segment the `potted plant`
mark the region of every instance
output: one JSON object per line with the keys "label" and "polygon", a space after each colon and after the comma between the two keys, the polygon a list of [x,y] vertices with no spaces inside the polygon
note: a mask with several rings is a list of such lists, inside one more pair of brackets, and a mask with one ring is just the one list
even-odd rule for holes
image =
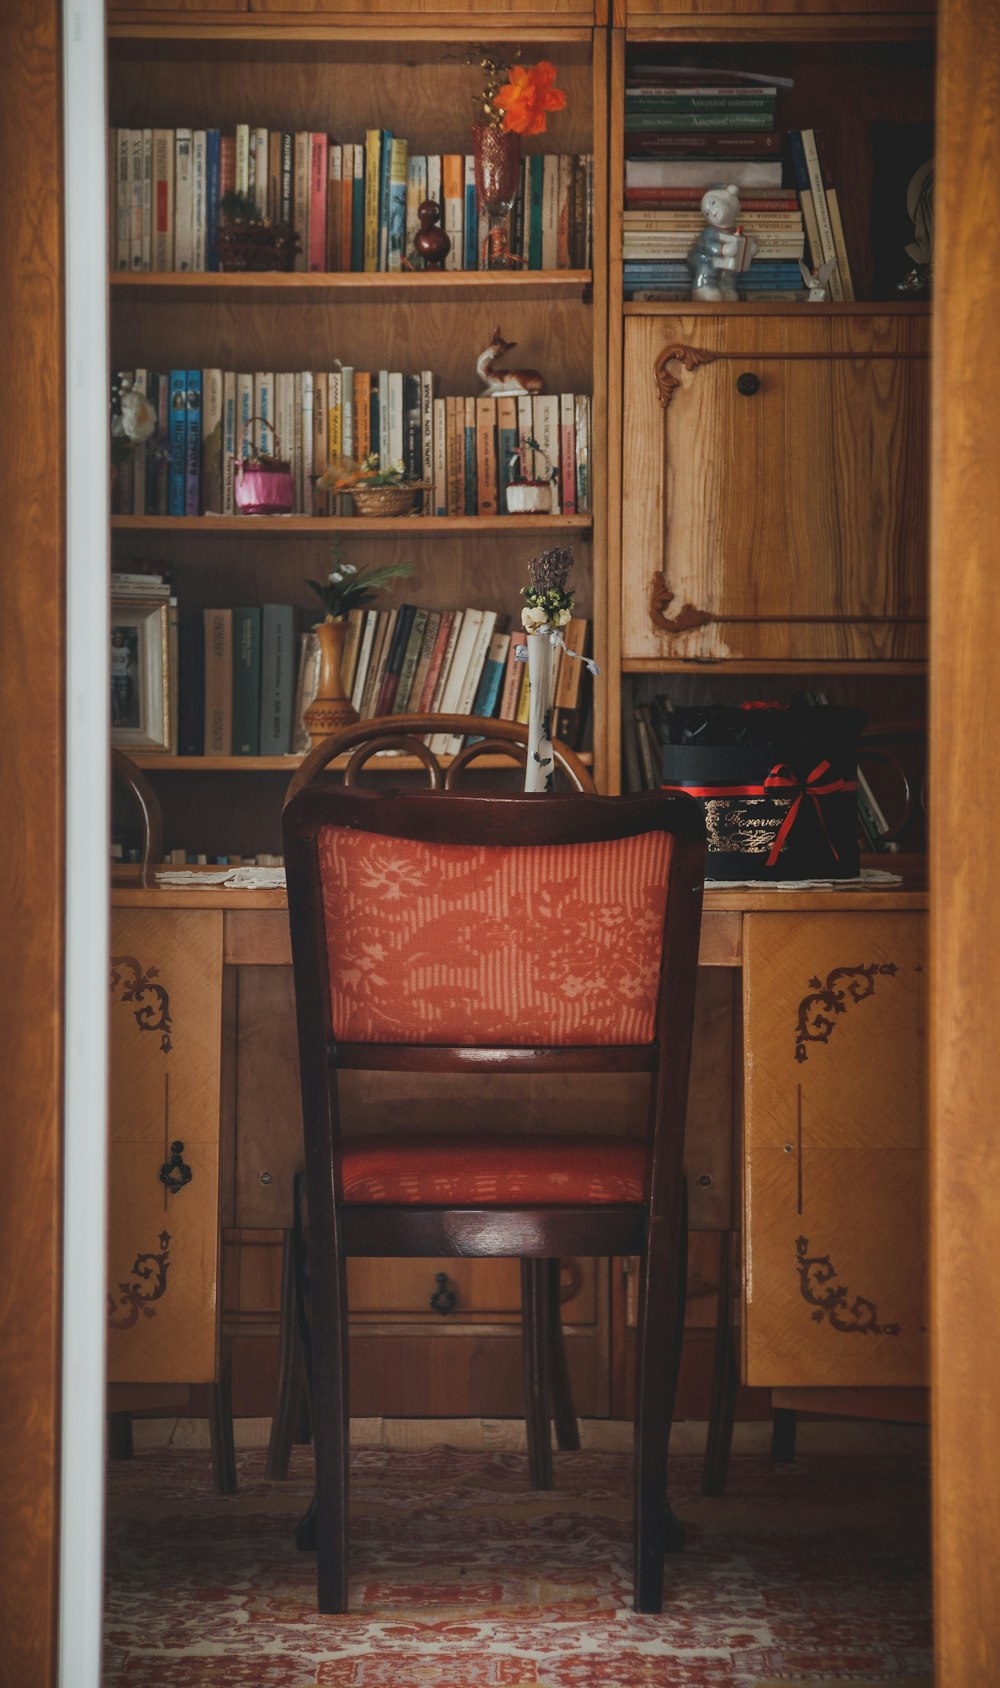
{"label": "potted plant", "polygon": [[[506,489],[507,512],[514,514],[549,514],[552,509],[551,488],[558,478],[558,469],[533,437],[522,435],[518,448],[510,457],[510,465],[515,472]],[[539,459],[543,460],[546,472],[539,474]]]}
{"label": "potted plant", "polygon": [[304,722],[313,744],[359,719],[345,688],[341,671],[348,612],[366,607],[395,580],[412,574],[412,564],[360,568],[341,559],[339,540],[334,540],[331,549],[332,568],[325,583],[311,579],[306,582],[323,605],[324,617],[313,626],[320,648],[320,670],[316,696],[305,712]]}
{"label": "potted plant", "polygon": [[219,206],[221,217],[216,236],[216,241],[220,270],[234,272],[291,271],[300,244],[299,237],[289,224],[273,224],[267,221],[250,195],[235,191],[223,195]]}
{"label": "potted plant", "polygon": [[335,493],[349,492],[353,500],[359,516],[391,517],[402,516],[413,512],[415,494],[428,488],[431,483],[409,477],[403,463],[397,462],[381,467],[378,454],[371,454],[360,463],[343,457],[328,467],[316,482],[317,490]]}

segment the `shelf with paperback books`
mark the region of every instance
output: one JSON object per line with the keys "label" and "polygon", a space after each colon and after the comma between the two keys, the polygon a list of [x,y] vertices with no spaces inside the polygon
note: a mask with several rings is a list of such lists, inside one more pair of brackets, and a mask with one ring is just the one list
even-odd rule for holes
{"label": "shelf with paperback books", "polygon": [[489,300],[501,309],[507,299],[549,300],[555,297],[586,298],[593,283],[592,269],[570,269],[549,271],[512,269],[488,271],[404,271],[376,274],[346,274],[250,272],[207,273],[112,273],[109,277],[112,299],[185,297],[211,301],[232,297],[286,302],[291,298],[328,299],[339,304],[367,302],[378,304],[430,300]]}
{"label": "shelf with paperback books", "polygon": [[799,260],[814,274],[827,266],[828,299],[893,301],[915,296],[897,289],[914,264],[903,248],[915,239],[913,223],[907,224],[906,196],[912,175],[932,157],[933,57],[930,41],[838,40],[827,42],[629,43],[624,50],[612,123],[611,207],[612,253],[622,252],[621,283],[626,300],[669,303],[691,299],[691,277],[685,254],[703,227],[699,201],[705,188],[721,181],[741,189],[741,228],[759,247],[749,269],[734,279],[741,298],[798,307],[808,300]]}

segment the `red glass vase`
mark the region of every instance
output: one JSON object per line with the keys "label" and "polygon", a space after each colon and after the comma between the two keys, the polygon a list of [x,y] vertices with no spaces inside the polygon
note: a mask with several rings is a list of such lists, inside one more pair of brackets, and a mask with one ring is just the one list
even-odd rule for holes
{"label": "red glass vase", "polygon": [[484,246],[486,268],[493,269],[511,267],[517,260],[509,253],[507,221],[520,185],[520,138],[518,134],[504,131],[486,122],[472,125],[472,141],[475,179],[478,207],[487,213],[489,229]]}

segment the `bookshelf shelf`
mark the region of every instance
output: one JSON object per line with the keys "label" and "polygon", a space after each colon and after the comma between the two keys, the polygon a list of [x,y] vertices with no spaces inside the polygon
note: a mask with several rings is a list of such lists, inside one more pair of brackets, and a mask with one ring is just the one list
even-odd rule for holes
{"label": "bookshelf shelf", "polygon": [[293,273],[115,272],[109,276],[113,299],[250,302],[273,300],[285,304],[330,300],[381,306],[396,302],[417,303],[421,296],[436,302],[495,302],[499,305],[543,300],[588,298],[593,279],[592,270],[543,271],[466,271],[378,273]]}
{"label": "bookshelf shelf", "polygon": [[[876,318],[921,317],[929,319],[931,308],[929,303],[919,302],[872,301],[828,302],[821,304],[808,304],[803,301],[742,301],[725,307],[727,317],[777,317],[807,313],[809,317],[853,317]],[[699,316],[717,318],[720,306],[702,301],[665,299],[646,301],[625,301],[622,308],[624,316]]]}
{"label": "bookshelf shelf", "polygon": [[[130,753],[130,758],[140,769],[149,770],[194,773],[225,772],[239,773],[256,772],[283,772],[291,775],[304,759],[302,755],[272,756],[178,756],[147,752]],[[425,765],[413,756],[387,754],[374,757],[367,765],[370,770],[383,773],[421,771]],[[488,770],[516,766],[512,758],[501,755],[484,755],[475,762],[474,767]],[[345,768],[348,758],[344,755],[328,765],[335,770]],[[593,764],[593,755],[588,752],[579,752],[578,757],[587,767]],[[439,757],[442,767],[450,765],[451,757]]]}
{"label": "bookshelf shelf", "polygon": [[908,660],[882,661],[864,658],[854,660],[814,659],[810,660],[774,659],[763,660],[728,658],[716,661],[689,659],[643,658],[624,658],[621,663],[621,673],[633,675],[681,675],[699,677],[720,677],[730,675],[834,676],[867,678],[872,676],[921,677],[928,673],[925,660]]}
{"label": "bookshelf shelf", "polygon": [[356,535],[398,535],[474,533],[496,535],[537,532],[590,531],[594,519],[588,515],[542,515],[493,518],[466,516],[438,517],[395,517],[391,518],[282,516],[270,517],[210,517],[118,516],[110,518],[112,531],[177,533],[193,532],[203,536],[225,537],[240,534],[247,536],[279,538],[293,534],[317,537],[333,532],[352,533]]}

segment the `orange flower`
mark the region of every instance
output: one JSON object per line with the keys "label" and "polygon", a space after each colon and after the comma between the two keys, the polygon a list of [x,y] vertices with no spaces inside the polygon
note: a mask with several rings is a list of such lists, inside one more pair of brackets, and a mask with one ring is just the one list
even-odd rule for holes
{"label": "orange flower", "polygon": [[510,68],[510,79],[494,96],[494,106],[504,113],[503,130],[532,136],[546,131],[546,112],[564,109],[567,95],[555,87],[556,69],[549,61],[542,61],[532,67],[515,65]]}

